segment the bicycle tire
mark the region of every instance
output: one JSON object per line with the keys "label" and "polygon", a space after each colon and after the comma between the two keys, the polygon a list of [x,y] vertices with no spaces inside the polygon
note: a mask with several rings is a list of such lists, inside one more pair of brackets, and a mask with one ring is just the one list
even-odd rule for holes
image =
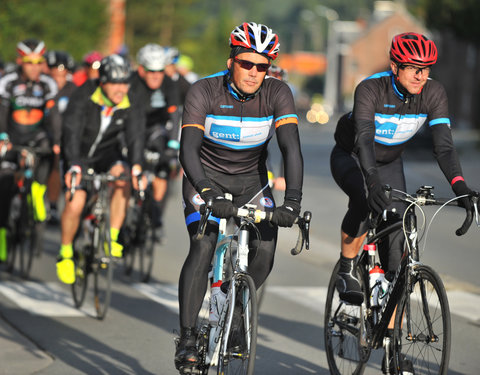
{"label": "bicycle tire", "polygon": [[[340,267],[340,262],[337,262],[331,276],[328,287],[324,318],[324,331],[325,349],[330,373],[334,375],[355,374],[363,374],[369,357],[370,349],[365,342],[361,341],[361,337],[367,320],[364,318],[362,306],[357,306],[346,304],[340,300],[339,294],[336,287],[337,274]],[[360,281],[363,290],[365,290],[365,281],[363,270],[361,266],[357,266],[357,276]],[[368,296],[364,296],[365,301]]]}
{"label": "bicycle tire", "polygon": [[152,222],[148,215],[145,215],[145,219],[143,223],[144,228],[140,229],[145,231],[145,237],[144,235],[145,242],[138,247],[139,258],[140,266],[140,280],[144,283],[148,283],[150,279],[153,267],[155,244],[159,242],[156,236],[155,231],[152,225]]}
{"label": "bicycle tire", "polygon": [[5,264],[6,264],[6,271],[10,273],[12,273],[13,272],[15,263],[17,250],[16,249],[16,236],[15,229],[12,224],[8,230],[7,233],[7,256]]}
{"label": "bicycle tire", "polygon": [[[96,249],[92,265],[94,274],[94,303],[97,314],[97,318],[100,320],[104,319],[110,304],[111,294],[111,287],[113,275],[113,263],[111,253],[111,243],[107,225],[104,223],[95,229],[98,233],[96,244]],[[105,248],[105,243],[107,244],[107,248]]]}
{"label": "bicycle tire", "polygon": [[132,275],[134,265],[136,249],[135,245],[131,243],[130,239],[128,243],[124,245],[123,254],[124,274],[128,276]]}
{"label": "bicycle tire", "polygon": [[17,247],[17,254],[19,261],[19,273],[22,278],[27,279],[30,273],[37,243],[37,235],[36,224],[33,218],[33,208],[25,197],[22,204],[21,215],[17,223],[18,227],[17,239],[16,243]]}
{"label": "bicycle tire", "polygon": [[236,287],[236,294],[229,305],[229,309],[234,309],[230,330],[224,332],[222,337],[217,370],[217,375],[234,375],[239,374],[252,375],[254,371],[256,351],[258,322],[258,309],[255,284],[251,276],[244,274],[239,274],[233,277]]}
{"label": "bicycle tire", "polygon": [[[404,293],[397,308],[394,330],[394,364],[396,369],[400,369],[400,363],[406,359],[413,363],[415,375],[426,374],[447,374],[450,355],[451,337],[451,321],[448,301],[444,285],[438,273],[430,267],[425,265],[419,265],[414,270],[412,287],[411,292]],[[432,335],[428,326],[432,327]]]}
{"label": "bicycle tire", "polygon": [[86,243],[80,244],[81,241],[76,241],[74,248],[79,248],[79,251],[75,250],[74,253],[75,277],[75,281],[72,285],[72,295],[74,302],[75,307],[79,308],[82,306],[85,299],[86,292],[88,285],[89,262],[91,261],[92,257],[92,243]]}

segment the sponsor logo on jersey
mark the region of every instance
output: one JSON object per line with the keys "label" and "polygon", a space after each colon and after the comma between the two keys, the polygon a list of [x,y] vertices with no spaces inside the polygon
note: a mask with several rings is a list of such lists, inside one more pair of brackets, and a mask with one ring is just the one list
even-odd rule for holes
{"label": "sponsor logo on jersey", "polygon": [[218,125],[214,123],[212,123],[210,130],[210,134],[213,138],[222,140],[226,140],[238,142],[240,141],[241,132],[241,128],[240,127],[232,126],[226,126]]}
{"label": "sponsor logo on jersey", "polygon": [[13,88],[13,96],[18,96],[23,95],[26,91],[26,86],[25,84],[21,84],[16,86]]}
{"label": "sponsor logo on jersey", "polygon": [[260,200],[260,204],[265,207],[269,208],[273,208],[274,207],[274,203],[272,199],[268,197],[262,197]]}
{"label": "sponsor logo on jersey", "polygon": [[395,105],[393,104],[384,104],[384,107],[387,108],[395,108]]}
{"label": "sponsor logo on jersey", "polygon": [[235,107],[232,105],[220,105],[220,108],[226,108],[231,109]]}

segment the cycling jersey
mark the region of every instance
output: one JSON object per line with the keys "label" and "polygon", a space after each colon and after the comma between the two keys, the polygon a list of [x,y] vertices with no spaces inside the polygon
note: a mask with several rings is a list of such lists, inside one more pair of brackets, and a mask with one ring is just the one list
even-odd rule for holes
{"label": "cycling jersey", "polygon": [[432,132],[435,155],[444,174],[450,182],[462,173],[451,135],[447,96],[443,87],[440,83],[429,78],[420,93],[416,95],[406,94],[396,85],[394,74],[390,71],[373,75],[360,83],[356,88],[353,111],[339,120],[335,134],[335,139],[338,145],[348,152],[352,151],[358,154],[362,168],[366,174],[374,173],[377,163],[390,163],[401,155],[407,143],[419,130],[426,123]]}
{"label": "cycling jersey", "polygon": [[126,144],[128,151],[128,157],[131,164],[141,164],[143,155],[144,136],[144,128],[143,113],[138,106],[131,105],[127,94],[121,103],[113,107],[106,106],[102,98],[102,93],[97,81],[89,80],[72,94],[64,115],[62,141],[62,147],[66,162],[70,165],[87,166],[103,158],[122,157],[122,147]]}
{"label": "cycling jersey", "polygon": [[136,72],[132,77],[129,92],[129,97],[141,106],[145,112],[147,129],[154,126],[159,125],[167,127],[168,135],[168,139],[178,140],[178,129],[180,118],[179,110],[180,100],[179,96],[178,85],[165,74],[161,87],[156,90],[151,90]]}
{"label": "cycling jersey", "polygon": [[19,72],[15,71],[4,76],[0,80],[0,133],[8,133],[11,141],[15,144],[25,144],[34,138],[38,131],[47,131],[52,138],[55,144],[59,144],[61,120],[58,110],[52,108],[54,105],[54,98],[58,91],[56,83],[53,78],[42,73],[38,81],[31,81],[25,80]]}
{"label": "cycling jersey", "polygon": [[299,145],[298,120],[291,91],[285,83],[276,79],[266,78],[257,94],[243,100],[228,82],[228,70],[215,75],[199,80],[193,84],[187,95],[183,115],[180,159],[186,174],[193,186],[206,178],[202,165],[223,173],[232,175],[258,173],[266,173],[266,160],[268,143],[276,130],[277,138],[285,161],[286,179],[289,189],[301,192],[303,176],[303,162]]}

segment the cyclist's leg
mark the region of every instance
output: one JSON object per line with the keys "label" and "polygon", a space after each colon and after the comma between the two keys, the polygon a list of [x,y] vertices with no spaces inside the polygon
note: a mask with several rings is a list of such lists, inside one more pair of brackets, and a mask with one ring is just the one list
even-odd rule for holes
{"label": "cyclist's leg", "polygon": [[[125,219],[128,202],[130,195],[130,183],[125,180],[118,180],[113,183],[113,188],[110,205],[110,234],[111,240],[112,256],[117,257],[122,257],[123,247],[118,241],[119,233]],[[110,173],[114,176],[129,175],[129,169],[123,162],[117,162],[110,168]]]}
{"label": "cyclist's leg", "polygon": [[82,212],[86,201],[87,193],[83,190],[77,190],[70,201],[70,191],[67,191],[65,195],[65,207],[61,217],[61,245],[56,266],[58,279],[67,284],[73,284],[75,281],[75,273],[73,257],[73,240],[78,229]]}
{"label": "cyclist's leg", "polygon": [[[256,225],[260,234],[260,238],[258,238],[253,231],[250,236],[249,251],[249,273],[253,280],[257,289],[264,283],[273,268],[274,258],[276,248],[278,232],[278,227],[267,222],[261,222]],[[275,202],[268,180],[265,176],[249,176],[244,179],[245,185],[249,187],[245,194],[235,197],[234,202],[239,207],[247,203],[256,205],[258,210],[267,211],[273,211],[275,207]]]}
{"label": "cyclist's leg", "polygon": [[[34,180],[31,187],[32,200],[34,211],[35,221],[42,222],[46,220],[47,214],[45,203],[45,195],[47,187],[47,183],[52,164],[52,157],[49,155],[41,155],[38,159],[34,173]],[[31,143],[37,147],[44,149],[50,149],[50,142],[45,132],[39,132]]]}
{"label": "cyclist's leg", "polygon": [[200,206],[203,202],[198,194],[188,180],[184,176],[183,183],[183,198],[185,207],[184,212],[188,231],[190,239],[190,249],[181,272],[179,282],[179,297],[180,323],[181,333],[175,355],[175,364],[178,370],[182,367],[195,365],[198,361],[198,354],[195,346],[196,340],[196,336],[195,329],[198,315],[206,292],[208,279],[208,273],[215,246],[218,233],[218,224],[209,221],[203,240],[196,240],[193,238],[198,226],[198,222],[200,215],[198,211]]}
{"label": "cyclist's leg", "polygon": [[[400,229],[388,235],[386,239],[378,243],[378,250],[381,263],[386,272],[386,278],[391,282],[400,263],[404,248],[404,236],[402,230]],[[403,163],[401,157],[390,163],[376,167],[381,181],[388,184],[394,189],[406,191],[406,183],[403,168]],[[388,325],[385,344],[385,353],[382,362],[382,371],[386,374],[388,373],[393,374],[395,370],[393,360],[394,355],[393,346],[393,331],[396,313],[395,311]],[[387,221],[381,222],[377,229],[379,231],[401,220],[406,206],[400,202],[393,202],[388,208],[389,211],[395,208],[396,212],[388,212]]]}
{"label": "cyclist's leg", "polygon": [[363,301],[363,295],[360,283],[357,277],[355,269],[356,259],[365,238],[367,228],[366,224],[368,213],[369,212],[366,197],[366,190],[364,184],[364,178],[358,160],[355,155],[347,152],[336,145],[331,154],[331,169],[332,175],[338,185],[349,197],[348,209],[342,222],[341,229],[341,246],[340,267],[337,276],[337,288],[340,294],[340,298],[345,301],[353,304],[360,305]]}
{"label": "cyclist's leg", "polygon": [[0,262],[6,261],[7,257],[7,234],[8,220],[10,213],[10,208],[11,202],[16,190],[14,178],[14,173],[13,169],[3,169],[3,167],[0,171]]}

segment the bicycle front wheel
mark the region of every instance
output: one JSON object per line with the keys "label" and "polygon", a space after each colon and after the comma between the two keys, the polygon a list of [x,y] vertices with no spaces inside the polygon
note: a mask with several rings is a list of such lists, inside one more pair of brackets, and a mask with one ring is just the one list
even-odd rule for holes
{"label": "bicycle front wheel", "polygon": [[235,295],[229,305],[229,309],[234,308],[230,329],[225,331],[222,337],[221,346],[219,357],[217,374],[221,375],[232,374],[244,374],[249,375],[253,374],[254,370],[256,351],[258,319],[258,309],[256,295],[256,290],[253,279],[248,275],[240,274],[234,277],[235,287]]}
{"label": "bicycle front wheel", "polygon": [[[370,351],[365,339],[366,319],[364,315],[362,306],[351,305],[341,301],[336,286],[337,274],[340,267],[340,262],[337,262],[332,273],[328,287],[324,318],[324,333],[325,347],[330,373],[334,375],[355,374],[363,374]],[[363,290],[365,290],[365,286],[362,268],[357,266],[357,275]]]}
{"label": "bicycle front wheel", "polygon": [[80,244],[80,251],[75,251],[74,255],[75,273],[75,281],[72,285],[72,295],[74,302],[76,308],[80,308],[84,301],[88,284],[88,271],[89,257],[91,261],[92,253],[91,244]]}
{"label": "bicycle front wheel", "polygon": [[98,320],[99,319],[103,319],[105,316],[109,306],[111,297],[111,287],[113,275],[113,263],[111,253],[111,243],[109,233],[105,225],[102,225],[94,230],[98,236],[94,242],[96,245],[96,250],[92,266],[94,273],[94,302]]}
{"label": "bicycle front wheel", "polygon": [[394,363],[397,369],[402,370],[401,366],[408,361],[412,363],[415,375],[424,374],[447,374],[450,354],[451,336],[451,323],[449,305],[445,289],[442,281],[438,274],[429,266],[421,265],[414,269],[411,289],[404,294],[398,306],[395,320],[394,337]]}

